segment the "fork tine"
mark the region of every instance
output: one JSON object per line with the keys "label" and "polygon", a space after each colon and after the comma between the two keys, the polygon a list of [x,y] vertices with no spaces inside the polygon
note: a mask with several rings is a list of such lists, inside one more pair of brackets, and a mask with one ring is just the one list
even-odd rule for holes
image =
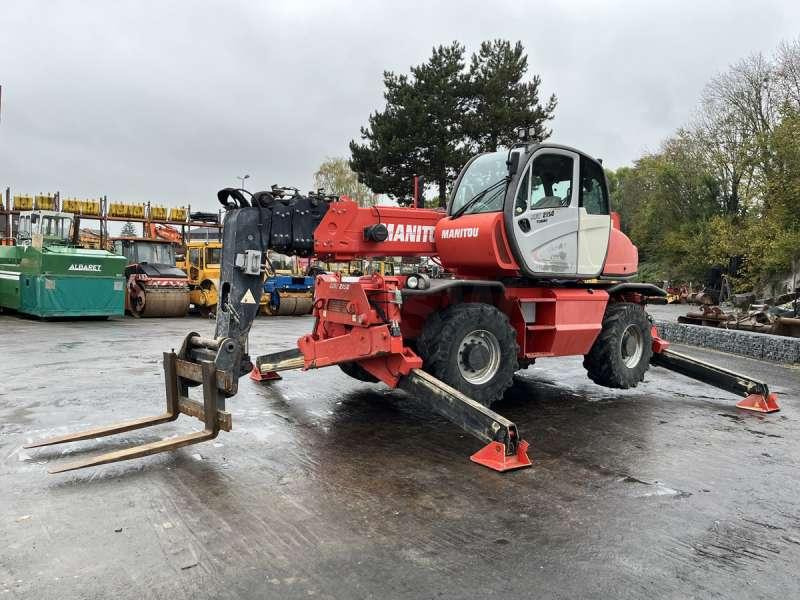
{"label": "fork tine", "polygon": [[79,432],[44,439],[24,446],[27,449],[35,448],[77,441],[102,437],[164,423],[175,419],[177,415],[173,415],[169,413],[155,416],[141,418],[114,424],[114,425],[89,429]]}
{"label": "fork tine", "polygon": [[212,430],[205,430],[184,435],[168,438],[145,444],[107,453],[91,458],[68,463],[47,471],[53,474],[137,458],[168,451],[215,438],[217,434]]}

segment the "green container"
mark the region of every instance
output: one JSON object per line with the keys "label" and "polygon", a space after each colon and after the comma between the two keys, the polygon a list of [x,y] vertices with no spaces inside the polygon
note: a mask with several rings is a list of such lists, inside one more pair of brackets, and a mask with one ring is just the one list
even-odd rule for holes
{"label": "green container", "polygon": [[43,318],[62,317],[104,317],[124,314],[125,281],[123,272],[127,262],[125,258],[103,250],[84,249],[61,246],[43,246],[39,248],[29,245],[17,246],[0,246],[0,306]]}

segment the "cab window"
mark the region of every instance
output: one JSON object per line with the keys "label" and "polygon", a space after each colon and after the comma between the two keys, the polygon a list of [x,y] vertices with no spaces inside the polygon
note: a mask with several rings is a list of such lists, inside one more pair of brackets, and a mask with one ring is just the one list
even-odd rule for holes
{"label": "cab window", "polygon": [[221,261],[221,248],[206,248],[205,260],[207,265],[212,264],[219,265]]}
{"label": "cab window", "polygon": [[30,216],[27,215],[20,217],[18,225],[18,235],[22,238],[30,239],[31,235],[31,223]]}
{"label": "cab window", "polygon": [[42,218],[41,232],[44,237],[60,237],[60,220],[50,216],[46,216]]}
{"label": "cab window", "polygon": [[526,170],[521,182],[516,196],[514,213],[517,215],[524,213],[527,209],[530,196],[530,166]]}
{"label": "cab window", "polygon": [[531,170],[530,208],[533,210],[551,208],[566,207],[570,205],[572,190],[572,181],[574,162],[572,158],[568,156],[553,154],[543,154],[534,159]]}
{"label": "cab window", "polygon": [[190,248],[188,253],[189,257],[189,261],[191,265],[193,265],[197,267],[201,267],[200,260],[200,248]]}
{"label": "cab window", "polygon": [[478,195],[484,193],[467,211],[468,214],[502,211],[506,187],[503,183],[508,173],[508,167],[506,161],[508,157],[508,152],[504,150],[480,155],[469,163],[459,181],[450,206],[451,215]]}
{"label": "cab window", "polygon": [[582,157],[581,164],[580,206],[584,207],[588,214],[601,215],[605,215],[609,214],[608,200],[604,174],[601,166],[594,162]]}

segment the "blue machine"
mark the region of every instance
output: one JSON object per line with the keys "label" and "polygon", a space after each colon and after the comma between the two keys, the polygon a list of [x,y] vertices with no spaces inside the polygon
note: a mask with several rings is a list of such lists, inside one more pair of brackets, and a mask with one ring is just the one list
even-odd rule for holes
{"label": "blue machine", "polygon": [[263,314],[271,316],[302,315],[311,313],[313,304],[314,282],[314,277],[308,276],[297,276],[276,274],[265,281],[264,288],[264,293],[268,298],[267,303],[261,306]]}

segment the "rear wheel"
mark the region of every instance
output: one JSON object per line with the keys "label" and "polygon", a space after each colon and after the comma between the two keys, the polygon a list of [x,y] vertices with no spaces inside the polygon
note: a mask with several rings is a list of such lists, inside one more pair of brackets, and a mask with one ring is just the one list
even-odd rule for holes
{"label": "rear wheel", "polygon": [[439,313],[434,313],[427,321],[417,342],[418,350],[424,361],[424,367],[426,371],[480,403],[487,406],[502,398],[505,391],[513,382],[513,375],[518,369],[518,348],[515,331],[511,326],[507,316],[493,306],[481,303],[455,304]]}
{"label": "rear wheel", "polygon": [[341,363],[337,366],[347,375],[357,380],[369,383],[375,383],[379,381],[379,379],[375,377],[356,362],[349,362],[347,363]]}
{"label": "rear wheel", "polygon": [[596,383],[607,387],[627,389],[635,386],[642,381],[649,366],[652,355],[652,347],[651,324],[642,305],[631,303],[616,303],[608,306],[604,317],[601,331],[590,351],[584,358],[584,366],[590,379]]}

